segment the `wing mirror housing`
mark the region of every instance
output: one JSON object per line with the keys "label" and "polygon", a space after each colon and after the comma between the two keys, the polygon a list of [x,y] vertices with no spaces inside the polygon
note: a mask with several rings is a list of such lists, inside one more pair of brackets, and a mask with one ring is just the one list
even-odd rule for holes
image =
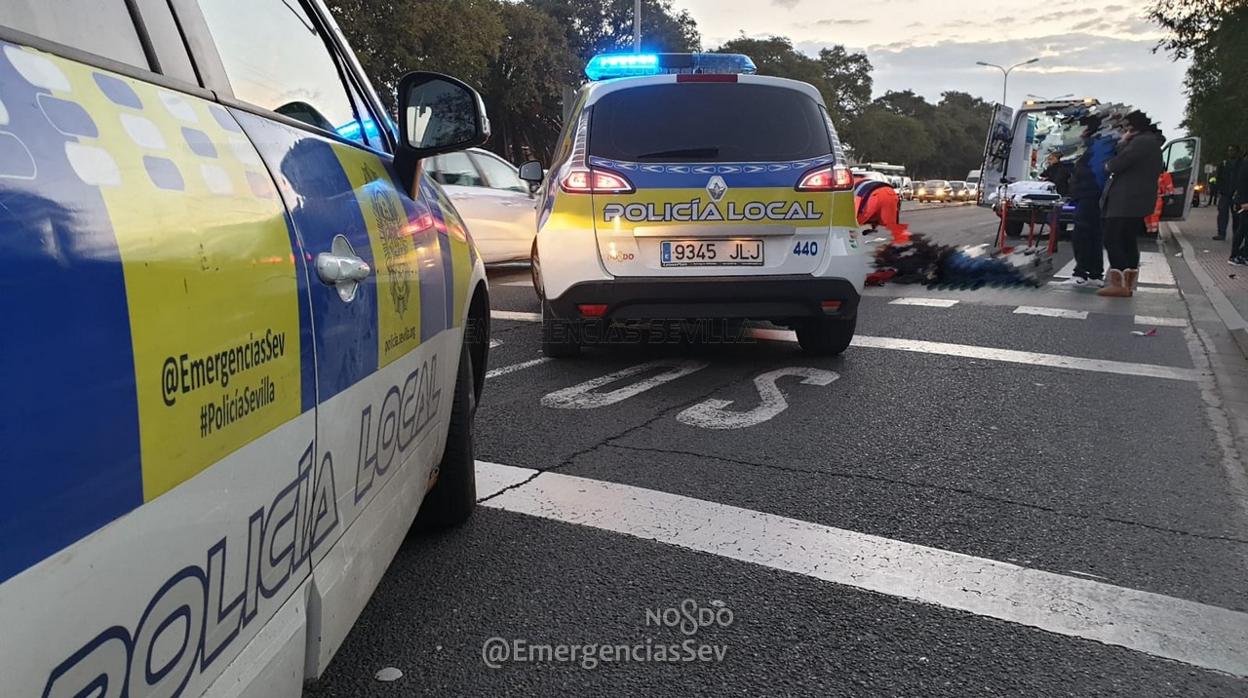
{"label": "wing mirror housing", "polygon": [[518,173],[520,178],[528,183],[530,188],[531,193],[536,191],[540,186],[544,178],[543,168],[540,162],[535,160],[524,162],[520,167]]}
{"label": "wing mirror housing", "polygon": [[416,168],[422,159],[443,153],[466,149],[484,144],[490,136],[490,125],[483,100],[478,92],[462,81],[446,75],[430,72],[412,72],[400,79],[398,90],[399,141],[395,161],[398,173],[409,192],[414,191]]}

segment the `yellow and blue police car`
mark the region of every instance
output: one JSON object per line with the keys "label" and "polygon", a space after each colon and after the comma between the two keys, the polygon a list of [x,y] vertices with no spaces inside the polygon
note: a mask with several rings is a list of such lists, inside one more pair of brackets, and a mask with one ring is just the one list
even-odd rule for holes
{"label": "yellow and blue police car", "polygon": [[0,251],[7,267],[0,307],[6,328],[0,356],[0,445],[0,694],[10,696],[298,695],[302,682],[324,671],[411,525],[446,526],[465,520],[475,504],[471,426],[488,348],[488,292],[483,268],[457,212],[419,164],[427,156],[481,144],[489,134],[481,98],[458,79],[414,72],[398,86],[399,125],[394,126],[320,0],[105,0],[58,2],[7,0],[0,5]]}
{"label": "yellow and blue police car", "polygon": [[[794,328],[805,351],[835,355],[848,347],[854,333],[858,302],[869,263],[857,236],[851,174],[829,113],[817,89],[806,83],[759,75],[747,56],[724,54],[620,54],[594,56],[585,69],[591,82],[581,89],[565,126],[539,203],[538,230],[532,255],[534,283],[542,303],[544,352],[554,357],[575,354],[584,343],[611,335],[602,328],[621,323],[693,319],[764,320]],[[523,179],[542,181],[541,164],[530,162],[520,168]]]}

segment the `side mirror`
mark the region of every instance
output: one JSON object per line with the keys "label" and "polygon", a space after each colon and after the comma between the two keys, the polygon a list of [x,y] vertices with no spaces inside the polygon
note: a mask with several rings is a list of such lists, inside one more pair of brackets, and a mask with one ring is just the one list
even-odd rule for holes
{"label": "side mirror", "polygon": [[523,180],[535,185],[539,185],[543,179],[543,169],[541,163],[533,159],[522,164],[519,169],[519,177]]}
{"label": "side mirror", "polygon": [[399,139],[396,167],[409,188],[414,184],[416,167],[420,160],[442,153],[459,150],[484,144],[490,136],[490,126],[482,98],[474,89],[456,78],[432,72],[414,72],[403,76],[398,87]]}

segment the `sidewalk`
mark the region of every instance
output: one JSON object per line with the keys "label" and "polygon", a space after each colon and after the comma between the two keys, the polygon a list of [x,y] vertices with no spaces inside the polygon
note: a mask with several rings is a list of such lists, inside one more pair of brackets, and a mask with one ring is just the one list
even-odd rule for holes
{"label": "sidewalk", "polygon": [[1248,356],[1248,287],[1248,267],[1228,265],[1230,242],[1229,230],[1227,240],[1217,241],[1212,239],[1216,229],[1216,208],[1204,206],[1192,210],[1187,221],[1169,225],[1169,231],[1179,242],[1187,263],[1219,315],[1243,351]]}

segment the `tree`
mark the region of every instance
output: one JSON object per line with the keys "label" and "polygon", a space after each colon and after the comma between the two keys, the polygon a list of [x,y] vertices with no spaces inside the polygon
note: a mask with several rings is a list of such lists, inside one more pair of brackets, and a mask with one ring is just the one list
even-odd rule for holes
{"label": "tree", "polygon": [[400,77],[413,70],[434,70],[456,76],[477,87],[485,81],[488,68],[497,57],[505,33],[496,0],[328,0],[328,5],[386,106],[393,110],[395,92]]}
{"label": "tree", "polygon": [[488,146],[514,163],[535,157],[549,163],[551,151],[562,125],[562,100],[564,89],[578,83],[576,59],[568,47],[564,30],[552,17],[531,6],[523,4],[504,3],[498,8],[506,33],[497,57],[490,65],[489,77],[483,86],[483,94],[490,116],[494,135]]}
{"label": "tree", "polygon": [[[568,48],[584,63],[597,53],[632,50],[633,44],[633,0],[525,0],[527,4],[547,14],[565,29]],[[701,39],[694,20],[686,10],[675,11],[670,0],[642,0],[642,44],[644,50],[660,52],[687,52],[700,50]]]}
{"label": "tree", "polygon": [[1192,56],[1185,80],[1188,101],[1183,125],[1204,140],[1205,152],[1219,156],[1229,144],[1242,144],[1245,137],[1243,130],[1244,114],[1248,113],[1248,86],[1243,78],[1248,64],[1248,0],[1157,0],[1150,9],[1150,17],[1169,33],[1159,44],[1177,58]]}
{"label": "tree", "polygon": [[750,38],[743,35],[713,50],[720,53],[740,53],[751,57],[761,75],[787,78],[809,83],[818,89],[826,104],[838,131],[858,116],[870,102],[872,80],[870,75],[871,65],[864,53],[850,53],[841,45],[822,49],[818,58],[813,58],[797,51],[787,37],[774,36],[763,39]]}
{"label": "tree", "polygon": [[865,53],[849,53],[841,44],[820,50],[819,61],[823,70],[823,80],[827,87],[827,93],[824,95],[834,122],[840,128],[859,116],[870,103],[873,84],[871,74],[872,66]]}
{"label": "tree", "polygon": [[919,120],[909,116],[898,114],[879,104],[874,104],[867,107],[853,123],[847,137],[856,159],[863,162],[880,161],[905,165],[908,171],[919,171],[920,164],[929,160],[935,154],[935,146],[928,132]]}

